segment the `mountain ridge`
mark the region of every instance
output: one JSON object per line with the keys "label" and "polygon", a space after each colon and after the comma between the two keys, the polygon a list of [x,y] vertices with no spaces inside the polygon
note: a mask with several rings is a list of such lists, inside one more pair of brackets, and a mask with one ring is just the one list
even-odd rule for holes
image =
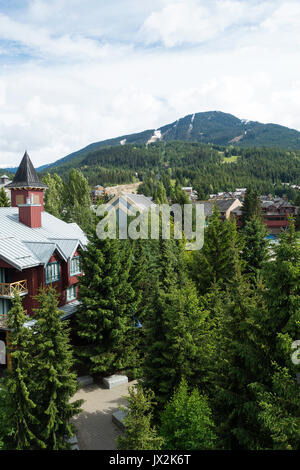
{"label": "mountain ridge", "polygon": [[[208,111],[187,115],[169,124],[167,124],[156,129],[149,129],[141,132],[124,135],[109,139],[92,143],[52,163],[38,167],[36,171],[44,171],[51,168],[62,165],[75,157],[82,158],[89,152],[106,147],[130,144],[148,145],[155,142],[160,141],[166,142],[174,140],[179,140],[185,142],[193,142],[215,144],[215,145],[247,147],[277,147],[289,150],[296,150],[300,149],[300,132],[296,130],[278,124],[270,123],[264,124],[257,121],[253,121],[245,119],[240,119],[231,114],[220,111]],[[15,169],[10,168],[5,171],[12,171]]]}

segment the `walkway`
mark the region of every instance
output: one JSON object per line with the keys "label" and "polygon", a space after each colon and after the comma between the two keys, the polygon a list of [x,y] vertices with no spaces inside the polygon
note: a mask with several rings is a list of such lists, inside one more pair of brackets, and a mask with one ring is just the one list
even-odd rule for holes
{"label": "walkway", "polygon": [[74,419],[74,423],[77,429],[77,433],[78,443],[80,450],[116,450],[115,440],[121,431],[112,421],[112,413],[119,409],[118,404],[126,405],[126,399],[121,396],[128,396],[128,386],[133,385],[134,381],[127,384],[114,388],[110,390],[96,384],[85,387],[79,390],[74,397],[74,400],[79,399],[86,400],[82,406],[83,412]]}

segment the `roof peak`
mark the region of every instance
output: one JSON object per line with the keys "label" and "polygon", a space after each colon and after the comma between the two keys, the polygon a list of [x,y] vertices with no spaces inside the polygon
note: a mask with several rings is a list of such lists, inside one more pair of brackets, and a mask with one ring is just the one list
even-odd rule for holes
{"label": "roof peak", "polygon": [[43,183],[41,182],[38,175],[26,150],[23,157],[18,169],[12,182],[6,188],[19,188],[23,187],[40,188],[46,189],[48,187]]}

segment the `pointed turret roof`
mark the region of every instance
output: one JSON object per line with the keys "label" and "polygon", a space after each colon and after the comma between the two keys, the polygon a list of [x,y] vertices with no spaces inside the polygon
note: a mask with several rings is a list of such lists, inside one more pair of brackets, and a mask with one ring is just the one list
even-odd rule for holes
{"label": "pointed turret roof", "polygon": [[13,180],[10,184],[5,187],[10,188],[29,188],[27,187],[34,188],[45,189],[48,187],[43,183],[41,182],[37,173],[28,155],[26,150],[25,153],[18,169]]}

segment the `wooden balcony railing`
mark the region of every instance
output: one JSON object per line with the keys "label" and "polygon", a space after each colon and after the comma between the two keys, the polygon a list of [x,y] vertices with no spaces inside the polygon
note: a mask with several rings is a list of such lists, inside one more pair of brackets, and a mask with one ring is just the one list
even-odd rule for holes
{"label": "wooden balcony railing", "polygon": [[9,299],[14,297],[15,294],[19,294],[20,296],[28,294],[27,280],[17,281],[19,282],[9,283],[0,283],[0,298],[5,298]]}

